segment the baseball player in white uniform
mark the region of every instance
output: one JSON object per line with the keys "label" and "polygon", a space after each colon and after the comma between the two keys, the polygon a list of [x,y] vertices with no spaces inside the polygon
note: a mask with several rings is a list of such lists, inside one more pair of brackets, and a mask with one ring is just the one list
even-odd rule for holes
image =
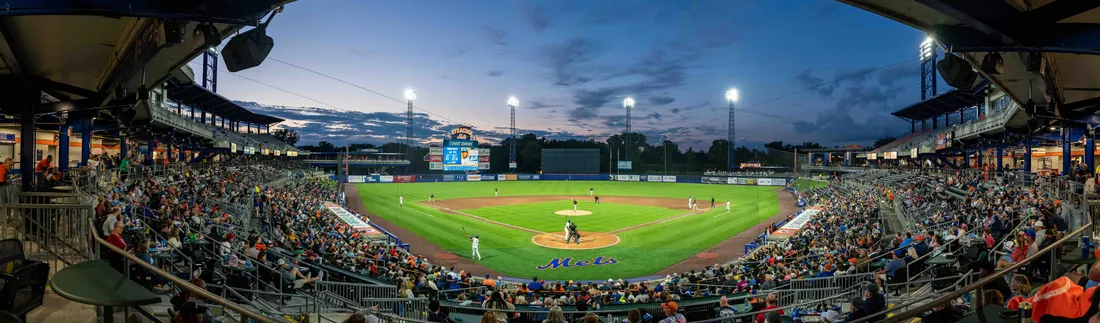
{"label": "baseball player in white uniform", "polygon": [[564,227],[564,231],[565,235],[564,235],[566,243],[567,241],[568,243],[569,236],[570,220],[567,220],[567,221]]}
{"label": "baseball player in white uniform", "polygon": [[403,207],[403,195],[401,196],[399,196],[399,207]]}
{"label": "baseball player in white uniform", "polygon": [[478,260],[481,260],[481,255],[480,255],[478,246],[479,244],[479,236],[475,236],[471,238],[470,238],[472,242],[472,251],[471,258],[472,258],[477,255]]}
{"label": "baseball player in white uniform", "polygon": [[574,212],[577,212],[577,207],[578,203],[575,198],[574,200],[573,198],[573,204]]}
{"label": "baseball player in white uniform", "polygon": [[689,197],[688,202],[688,206],[690,210],[692,207],[693,202],[693,198],[691,197]]}
{"label": "baseball player in white uniform", "polygon": [[592,188],[590,188],[590,196],[593,196],[594,194],[594,189]]}
{"label": "baseball player in white uniform", "polygon": [[494,196],[497,197],[499,196],[499,192],[497,188],[494,188]]}
{"label": "baseball player in white uniform", "polygon": [[730,212],[731,204],[729,200],[727,200],[725,204],[726,212],[728,213]]}

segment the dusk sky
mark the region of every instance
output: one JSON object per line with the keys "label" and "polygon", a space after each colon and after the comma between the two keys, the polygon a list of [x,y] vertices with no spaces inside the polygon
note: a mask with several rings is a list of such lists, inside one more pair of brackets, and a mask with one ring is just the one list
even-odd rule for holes
{"label": "dusk sky", "polygon": [[[474,1],[414,0],[407,1],[305,0],[292,3],[275,18],[267,33],[275,39],[275,47],[265,64],[239,73],[240,78],[222,70],[217,91],[230,99],[306,109],[260,108],[264,112],[288,118],[286,125],[303,134],[302,145],[324,140],[338,143],[403,138],[405,105],[358,87],[401,99],[404,88],[416,89],[419,125],[413,134],[423,142],[436,141],[457,123],[473,126],[491,136],[504,132],[509,120],[506,97],[518,96],[517,125],[520,134],[530,132],[562,139],[568,136],[592,136],[600,140],[623,131],[625,111],[620,103],[625,96],[636,98],[632,127],[657,142],[662,134],[685,146],[705,149],[713,139],[725,138],[728,105],[722,95],[731,86],[741,91],[736,124],[739,141],[758,143],[779,140],[790,142],[815,141],[830,145],[852,143],[867,144],[884,135],[902,135],[910,125],[888,114],[919,100],[917,46],[924,38],[923,33],[893,21],[833,1],[815,0],[765,1],[716,0],[712,1]],[[356,85],[352,86],[287,64],[304,67]],[[287,91],[271,88],[242,77],[273,85]]]}

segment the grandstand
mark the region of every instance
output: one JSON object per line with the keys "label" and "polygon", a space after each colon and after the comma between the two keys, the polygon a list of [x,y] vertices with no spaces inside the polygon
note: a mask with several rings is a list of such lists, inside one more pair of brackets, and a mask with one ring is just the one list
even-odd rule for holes
{"label": "grandstand", "polygon": [[[421,178],[553,180],[556,174],[410,174],[408,155],[377,150],[307,153],[270,135],[270,129],[284,120],[245,109],[216,92],[217,57],[203,38],[234,35],[268,15],[273,17],[287,1],[255,1],[227,8],[217,1],[187,9],[153,6],[138,14],[126,7],[9,8],[9,12],[35,11],[34,15],[3,22],[4,90],[12,102],[1,111],[18,131],[2,132],[19,145],[11,156],[16,160],[0,191],[0,322],[169,321],[203,315],[225,322],[370,322],[480,321],[491,312],[502,321],[580,320],[589,313],[606,322],[629,320],[640,311],[654,321],[681,314],[691,322],[756,322],[770,320],[813,322],[840,316],[844,322],[998,322],[1011,315],[1028,316],[1038,321],[1090,320],[1083,313],[1096,314],[1096,301],[1071,302],[1100,281],[1092,227],[1100,202],[1094,169],[1097,97],[1081,97],[1095,77],[1072,77],[1075,69],[1091,66],[1100,50],[1079,42],[1005,44],[1012,31],[994,32],[998,21],[1025,19],[1045,38],[1070,37],[1061,30],[1034,21],[1096,20],[1079,6],[1042,7],[993,19],[956,3],[849,0],[841,1],[938,35],[935,42],[980,71],[973,83],[957,82],[955,75],[946,76],[957,89],[940,93],[893,114],[911,122],[909,133],[876,149],[828,148],[801,151],[807,158],[775,154],[797,165],[739,167],[740,171],[708,171],[690,175],[585,174],[603,180],[773,186],[799,201],[799,210],[760,230],[737,259],[657,276],[588,280],[493,277],[485,267],[458,268],[437,262],[440,254],[417,254],[397,231],[345,202],[356,188],[344,182],[411,182]],[[95,54],[104,65],[61,64],[72,70],[58,71],[26,58],[52,39],[64,39],[72,51],[101,46],[102,39],[121,39],[112,53]],[[993,74],[983,66],[998,51],[1011,58],[1037,57],[1038,65],[1004,62],[1003,70]],[[33,30],[38,23],[62,26],[30,39],[13,38],[12,29]],[[80,39],[65,32],[80,24],[96,24],[97,39]],[[42,154],[55,156],[59,172],[34,170]],[[127,38],[163,33],[154,47]],[[185,64],[201,55],[204,59],[201,79]],[[1060,71],[1040,78],[1023,77],[1044,67],[1057,66]],[[1021,79],[1040,82],[1054,94],[1036,92]],[[203,37],[169,38],[174,27],[184,30]],[[826,180],[826,185],[796,185],[797,179]],[[1056,160],[1051,167],[1035,162],[1039,156]],[[130,24],[139,26],[134,34],[120,32]],[[1052,300],[1071,308],[1059,313]]]}

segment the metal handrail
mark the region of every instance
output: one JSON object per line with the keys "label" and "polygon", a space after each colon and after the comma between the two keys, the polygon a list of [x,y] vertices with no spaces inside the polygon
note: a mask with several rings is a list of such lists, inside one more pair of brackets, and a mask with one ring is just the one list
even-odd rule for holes
{"label": "metal handrail", "polygon": [[[989,275],[954,292],[944,295],[916,308],[905,311],[888,318],[883,322],[887,323],[900,322],[908,318],[919,315],[938,306],[946,303],[971,291],[981,288],[985,285],[1003,277],[1019,268],[1029,264],[1035,260],[1045,256],[1071,239],[1076,237],[1092,227],[1093,223],[1089,222],[1088,224],[1064,236],[1060,239],[1038,251],[1034,254],[1022,260]],[[981,313],[983,305],[979,300],[976,312]],[[867,320],[862,319],[853,322],[864,322]],[[887,310],[876,314],[889,312],[893,310]]]}
{"label": "metal handrail", "polygon": [[204,299],[215,303],[256,321],[263,323],[279,323],[271,318],[258,314],[251,310],[244,308],[237,304],[226,300],[206,290],[177,277],[173,274],[150,264],[126,251],[119,248],[111,244],[97,235],[95,231],[94,222],[90,231],[91,236],[97,244],[106,247],[112,252],[117,253],[131,262],[157,275],[165,278],[172,282],[173,284],[186,290],[193,295],[197,295]]}

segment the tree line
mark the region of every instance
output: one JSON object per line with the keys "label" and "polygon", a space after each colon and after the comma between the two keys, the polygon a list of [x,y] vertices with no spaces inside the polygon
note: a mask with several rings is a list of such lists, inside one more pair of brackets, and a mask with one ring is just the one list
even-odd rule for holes
{"label": "tree line", "polygon": [[[677,143],[659,138],[653,143],[642,133],[610,135],[605,141],[571,139],[563,140],[540,138],[533,134],[527,134],[516,138],[516,151],[517,173],[538,173],[542,168],[542,150],[547,149],[598,149],[600,153],[600,173],[614,172],[616,161],[627,160],[628,152],[633,152],[632,173],[669,174],[689,173],[694,174],[709,170],[727,170],[728,141],[724,139],[713,140],[707,150],[696,150],[689,146],[685,151]],[[780,140],[760,145],[747,145],[740,143],[734,150],[734,160],[739,164],[745,162],[759,163],[763,166],[790,167],[794,164],[794,149],[821,148],[820,144],[812,142],[791,145]],[[367,143],[356,143],[340,147],[326,140],[313,145],[303,145],[298,148],[313,152],[340,152],[374,148],[386,153],[410,153],[411,172],[428,173],[428,163],[425,158],[429,151],[428,147],[418,146],[407,147],[404,143],[391,142],[379,146]],[[490,173],[508,173],[510,138],[498,144],[481,143],[480,148],[490,148]],[[627,147],[625,138],[631,137],[631,147]]]}

